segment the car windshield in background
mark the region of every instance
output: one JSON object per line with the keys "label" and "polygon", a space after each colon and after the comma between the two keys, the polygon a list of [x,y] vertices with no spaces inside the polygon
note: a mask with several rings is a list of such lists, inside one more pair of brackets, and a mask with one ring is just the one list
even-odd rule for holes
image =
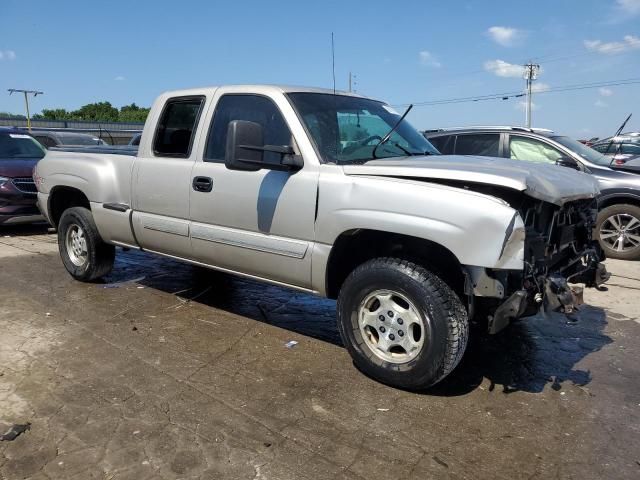
{"label": "car windshield in background", "polygon": [[438,154],[439,152],[416,130],[404,119],[387,142],[376,149],[376,145],[395,126],[401,115],[388,106],[378,101],[357,97],[319,93],[289,93],[288,95],[314,142],[324,162],[342,164],[367,162],[375,158],[404,157],[413,155]]}
{"label": "car windshield in background", "polygon": [[5,160],[25,158],[33,159],[34,158],[39,159],[43,158],[46,152],[38,142],[29,135],[16,133],[2,133],[0,136],[0,161]]}
{"label": "car windshield in background", "polygon": [[587,161],[600,166],[609,166],[611,163],[611,159],[595,150],[571,138],[564,136],[553,136],[552,139],[566,147],[570,150],[574,152]]}

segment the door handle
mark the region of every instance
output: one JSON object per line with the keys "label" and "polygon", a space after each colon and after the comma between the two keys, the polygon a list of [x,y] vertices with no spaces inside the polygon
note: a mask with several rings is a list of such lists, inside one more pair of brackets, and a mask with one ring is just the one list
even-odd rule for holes
{"label": "door handle", "polygon": [[211,192],[213,185],[213,181],[210,177],[200,176],[196,176],[193,180],[192,186],[195,191],[204,192]]}

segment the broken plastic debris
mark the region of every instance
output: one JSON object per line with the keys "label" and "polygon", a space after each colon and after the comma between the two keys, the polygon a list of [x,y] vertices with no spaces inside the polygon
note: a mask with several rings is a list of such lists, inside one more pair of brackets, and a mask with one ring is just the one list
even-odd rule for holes
{"label": "broken plastic debris", "polygon": [[46,312],[45,315],[45,316],[50,317],[51,315],[51,313],[50,312]]}
{"label": "broken plastic debris", "polygon": [[293,340],[292,340],[288,342],[284,345],[288,348],[292,348],[295,347],[298,343],[297,341]]}
{"label": "broken plastic debris", "polygon": [[12,441],[14,440],[23,433],[31,428],[31,423],[24,424],[15,424],[6,432],[0,436],[0,441]]}
{"label": "broken plastic debris", "polygon": [[377,411],[386,412],[390,410],[387,408],[377,408]]}

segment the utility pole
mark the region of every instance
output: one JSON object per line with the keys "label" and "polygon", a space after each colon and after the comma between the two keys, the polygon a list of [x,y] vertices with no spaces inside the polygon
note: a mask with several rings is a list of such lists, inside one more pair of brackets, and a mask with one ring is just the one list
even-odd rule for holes
{"label": "utility pole", "polygon": [[31,123],[29,105],[28,95],[31,94],[35,97],[40,94],[45,94],[41,91],[30,90],[16,89],[8,89],[10,95],[14,93],[23,93],[24,95],[27,118],[27,127],[29,132],[31,132]]}
{"label": "utility pole", "polygon": [[530,62],[524,66],[524,78],[526,81],[526,93],[527,97],[526,108],[526,124],[527,128],[531,128],[532,95],[532,84],[534,80],[537,80],[538,73],[540,68],[539,64],[534,64]]}
{"label": "utility pole", "polygon": [[348,85],[349,83],[349,87],[348,91],[351,92],[355,92],[356,90],[357,80],[356,82],[357,77],[354,73],[353,75],[352,72],[349,72],[349,80]]}

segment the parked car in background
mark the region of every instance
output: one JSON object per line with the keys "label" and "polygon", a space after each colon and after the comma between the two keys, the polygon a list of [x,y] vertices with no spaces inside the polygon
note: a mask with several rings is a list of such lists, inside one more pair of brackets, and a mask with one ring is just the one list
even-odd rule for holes
{"label": "parked car in background", "polygon": [[0,224],[12,224],[45,221],[37,206],[37,191],[32,175],[33,170],[36,164],[46,153],[43,147],[29,135],[18,129],[0,127]]}
{"label": "parked car in background", "polygon": [[620,169],[625,170],[625,168],[621,168],[628,162],[640,158],[640,138],[626,137],[616,137],[612,140],[600,141],[590,147],[611,159],[611,167],[615,169]]}
{"label": "parked car in background", "polygon": [[455,368],[466,348],[470,315],[493,334],[505,328],[511,320],[536,313],[540,308],[571,313],[580,301],[580,291],[569,288],[566,279],[595,288],[608,278],[598,243],[591,238],[599,185],[591,176],[546,165],[521,165],[502,159],[439,158],[427,140],[386,103],[352,94],[312,88],[249,85],[211,87],[163,93],[153,104],[138,153],[101,153],[100,147],[78,151],[51,150],[36,168],[39,203],[48,219],[57,227],[62,264],[79,281],[94,281],[112,270],[116,245],[145,250],[189,262],[337,299],[338,325],[344,344],[360,369],[383,382],[405,388],[424,388],[441,380]]}
{"label": "parked car in background", "polygon": [[599,182],[601,193],[599,200],[599,213],[596,228],[596,234],[603,249],[608,257],[620,259],[640,259],[640,175],[610,168],[611,159],[571,138],[557,134],[550,130],[502,126],[490,126],[429,130],[424,132],[425,136],[441,153],[446,154],[502,157],[533,162],[560,165],[593,175]]}
{"label": "parked car in background", "polygon": [[85,146],[108,145],[105,141],[94,135],[84,133],[60,131],[61,130],[49,131],[35,130],[30,134],[46,148],[65,146]]}

